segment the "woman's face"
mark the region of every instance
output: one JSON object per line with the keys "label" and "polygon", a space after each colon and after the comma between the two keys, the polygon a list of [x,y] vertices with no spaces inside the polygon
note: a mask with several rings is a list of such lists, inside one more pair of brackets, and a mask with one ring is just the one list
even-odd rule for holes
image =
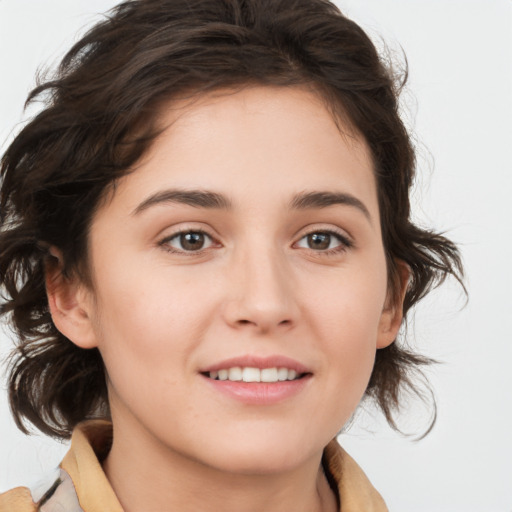
{"label": "woman's face", "polygon": [[401,318],[387,303],[386,263],[381,236],[376,188],[369,151],[361,139],[347,131],[342,135],[320,100],[310,92],[297,88],[253,87],[237,93],[204,97],[190,106],[172,104],[161,112],[162,126],[168,126],[133,172],[120,180],[112,198],[95,214],[90,233],[90,252],[94,291],[82,293],[83,316],[90,324],[90,336],[73,340],[82,347],[98,346],[106,366],[113,421],[117,431],[153,443],[173,453],[222,470],[244,472],[284,470],[320,453],[353,413],[367,386],[377,348],[389,344],[394,338]]}

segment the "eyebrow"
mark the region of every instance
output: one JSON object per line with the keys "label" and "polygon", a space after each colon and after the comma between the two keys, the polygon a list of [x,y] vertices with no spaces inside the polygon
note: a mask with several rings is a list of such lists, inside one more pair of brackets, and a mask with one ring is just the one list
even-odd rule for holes
{"label": "eyebrow", "polygon": [[345,193],[336,193],[324,191],[316,191],[312,192],[305,192],[295,195],[290,204],[291,208],[300,210],[324,208],[336,205],[344,205],[354,207],[364,214],[365,217],[371,222],[371,216],[368,209],[361,200],[351,194]]}
{"label": "eyebrow", "polygon": [[[141,203],[133,210],[132,215],[136,215],[156,205],[170,203],[182,204],[198,208],[213,209],[221,209],[228,210],[232,208],[232,203],[227,197],[219,193],[203,190],[169,189],[152,194]],[[336,193],[325,191],[301,192],[293,197],[290,203],[290,209],[301,210],[324,208],[336,205],[344,205],[354,207],[363,213],[367,219],[371,222],[371,216],[367,208],[362,201],[350,194],[346,193]]]}
{"label": "eyebrow", "polygon": [[158,192],[148,197],[133,210],[132,214],[136,215],[155,205],[169,203],[177,203],[199,208],[214,209],[229,209],[233,206],[228,198],[221,194],[209,191],[201,190],[192,190],[170,189],[164,191]]}

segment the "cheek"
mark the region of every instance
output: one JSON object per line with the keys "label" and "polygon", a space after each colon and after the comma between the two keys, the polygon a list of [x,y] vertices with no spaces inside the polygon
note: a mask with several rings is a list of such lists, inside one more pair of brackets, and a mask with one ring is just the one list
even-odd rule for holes
{"label": "cheek", "polygon": [[325,342],[324,353],[330,357],[329,365],[333,368],[333,378],[343,380],[343,388],[352,387],[356,389],[360,388],[362,383],[365,387],[373,366],[376,350],[376,345],[380,313],[380,309],[372,304],[358,302],[352,293],[349,297],[339,296],[337,301],[332,303],[317,317],[325,319],[318,325],[322,332],[319,338]]}
{"label": "cheek", "polygon": [[338,345],[340,351],[352,346],[376,348],[375,344],[377,339],[378,328],[386,298],[387,289],[386,266],[382,258],[375,258],[371,261],[323,275],[315,274],[313,283],[309,282],[303,284],[310,292],[301,294],[308,299],[304,307],[304,312],[311,315],[311,320],[323,333],[322,338],[338,338],[345,341]]}
{"label": "cheek", "polygon": [[343,402],[341,414],[346,416],[345,421],[359,402],[367,386],[374,364],[380,321],[386,294],[385,264],[378,260],[371,266],[362,266],[360,271],[356,268],[351,268],[349,272],[339,274],[323,281],[318,281],[315,293],[309,295],[308,305],[304,307],[305,315],[309,315],[308,323],[314,330],[313,337],[321,342],[324,359],[322,367],[327,379],[328,392],[326,396],[330,396],[334,402],[334,410],[339,410],[339,403]]}
{"label": "cheek", "polygon": [[342,304],[338,302],[339,308],[331,308],[324,314],[330,316],[330,321],[326,317],[319,339],[323,340],[323,347],[324,359],[319,377],[324,381],[323,403],[316,404],[312,415],[330,427],[330,432],[334,436],[349,419],[357,408],[366,390],[374,366],[376,350],[377,322],[375,313],[371,314],[368,310],[362,310],[350,301]]}
{"label": "cheek", "polygon": [[187,363],[189,356],[200,343],[208,323],[212,320],[213,298],[208,296],[202,286],[198,289],[200,283],[188,282],[180,273],[170,276],[168,270],[139,265],[137,271],[130,272],[126,266],[122,268],[110,265],[113,270],[97,267],[96,278],[100,283],[96,318],[98,345],[111,380],[122,379],[126,382],[138,376],[141,387],[149,382],[152,374],[159,375],[165,385],[170,386],[174,378]]}

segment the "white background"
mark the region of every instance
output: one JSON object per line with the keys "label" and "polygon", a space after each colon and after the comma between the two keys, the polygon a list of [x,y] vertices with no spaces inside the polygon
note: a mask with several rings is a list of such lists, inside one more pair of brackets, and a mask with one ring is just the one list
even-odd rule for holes
{"label": "white background", "polygon": [[[393,433],[377,415],[365,414],[359,417],[350,431],[339,439],[365,470],[394,512],[512,512],[512,338],[511,333],[512,245],[512,0],[337,0],[338,6],[367,30],[379,46],[382,37],[398,55],[403,47],[410,65],[410,82],[404,97],[407,124],[413,129],[417,141],[421,176],[414,194],[415,215],[419,222],[444,230],[461,246],[467,271],[470,300],[466,308],[458,287],[449,284],[418,307],[414,323],[409,330],[419,350],[444,362],[428,371],[428,377],[435,388],[439,408],[437,425],[426,439],[416,442]],[[0,142],[10,141],[22,116],[23,99],[34,84],[35,71],[41,63],[53,64],[77,37],[77,32],[117,2],[112,0],[0,0]],[[44,471],[57,465],[67,447],[38,436],[26,437],[18,433],[8,412],[5,391],[0,394],[0,492],[14,486],[35,482]],[[420,429],[426,417],[416,404],[403,415],[402,425],[409,429]],[[1,336],[0,355],[5,355],[11,346],[6,335]]]}

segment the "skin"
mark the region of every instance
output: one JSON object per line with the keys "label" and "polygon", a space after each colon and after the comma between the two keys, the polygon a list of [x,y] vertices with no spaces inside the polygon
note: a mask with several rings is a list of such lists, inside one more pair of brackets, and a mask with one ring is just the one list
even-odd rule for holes
{"label": "skin", "polygon": [[[401,320],[401,304],[390,304],[376,190],[369,151],[364,141],[347,128],[342,134],[317,95],[300,88],[251,87],[234,93],[207,95],[190,105],[175,103],[162,110],[160,121],[166,128],[134,171],[120,180],[112,196],[96,213],[90,232],[90,261],[93,283],[92,290],[73,279],[49,276],[48,291],[54,323],[70,339],[82,348],[98,347],[106,365],[115,441],[103,467],[126,511],[156,510],[299,511],[335,510],[337,506],[320,467],[322,451],[354,412],[367,386],[377,349],[394,342]],[[207,366],[240,355],[277,355],[288,356],[309,368],[310,377],[299,393],[274,405],[248,405],[218,392],[199,372]],[[148,198],[170,189],[212,191],[228,198],[231,208],[205,208],[168,201],[141,207]],[[364,207],[345,204],[299,209],[289,206],[296,194],[315,191],[337,192],[356,198]],[[177,231],[207,232],[202,250],[185,250]],[[327,234],[328,250],[311,243],[310,233]]]}

